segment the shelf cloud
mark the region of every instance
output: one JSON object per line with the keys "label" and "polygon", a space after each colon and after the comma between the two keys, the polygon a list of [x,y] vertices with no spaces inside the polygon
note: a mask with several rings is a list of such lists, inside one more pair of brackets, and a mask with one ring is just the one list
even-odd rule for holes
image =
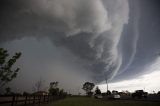
{"label": "shelf cloud", "polygon": [[127,0],[120,0],[122,1],[117,0],[113,1],[109,0],[75,0],[31,0],[23,1],[21,0],[11,1],[12,2],[7,1],[9,5],[5,7],[1,14],[3,19],[4,17],[6,21],[1,22],[1,26],[0,26],[3,30],[1,33],[1,42],[14,40],[18,39],[22,39],[24,37],[36,37],[34,38],[48,37],[54,45],[68,49],[72,53],[83,61],[84,65],[90,69],[88,70],[92,70],[94,79],[99,81],[105,78],[112,78],[118,71],[121,65],[122,60],[121,53],[119,52],[117,47],[119,43],[123,29],[124,24],[128,24],[129,14],[129,6]]}
{"label": "shelf cloud", "polygon": [[[48,81],[52,81],[52,76],[54,76],[55,80],[60,80],[64,85],[67,84],[75,85],[85,81],[92,81],[96,83],[100,83],[106,79],[116,81],[125,78],[130,78],[137,73],[143,72],[143,66],[146,64],[150,64],[157,56],[154,57],[155,53],[159,53],[158,45],[159,39],[158,35],[159,31],[156,26],[159,22],[158,18],[154,18],[156,11],[155,6],[148,6],[148,4],[155,4],[153,3],[149,3],[142,0],[140,1],[136,0],[132,1],[126,0],[0,0],[0,47],[6,48],[12,52],[20,51],[24,54],[18,65],[22,66],[22,76],[34,74],[32,75],[37,76],[34,80],[45,73],[46,73],[45,78]],[[145,12],[149,8],[151,12]],[[23,81],[27,79],[21,78]],[[145,23],[151,23],[148,25]],[[44,71],[39,71],[43,69]]]}

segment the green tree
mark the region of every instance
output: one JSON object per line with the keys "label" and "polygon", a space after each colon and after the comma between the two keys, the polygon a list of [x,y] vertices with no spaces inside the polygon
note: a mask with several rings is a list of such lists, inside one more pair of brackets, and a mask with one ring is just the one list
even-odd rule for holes
{"label": "green tree", "polygon": [[111,91],[109,90],[107,90],[106,94],[109,95],[111,95]]}
{"label": "green tree", "polygon": [[57,82],[51,82],[50,84],[50,88],[57,88],[57,87],[59,83],[60,82],[55,81]]}
{"label": "green tree", "polygon": [[6,84],[11,81],[15,78],[16,78],[17,74],[20,69],[18,68],[12,69],[13,65],[16,63],[17,59],[19,59],[21,55],[21,54],[20,52],[16,53],[14,53],[16,54],[9,59],[8,57],[9,57],[8,51],[2,48],[0,48],[0,88],[2,87]]}
{"label": "green tree", "polygon": [[94,88],[95,84],[90,82],[86,82],[83,84],[83,88],[82,88],[86,93],[89,97],[90,96],[94,93],[90,91]]}
{"label": "green tree", "polygon": [[7,95],[11,93],[11,89],[12,88],[9,87],[5,88],[5,90]]}
{"label": "green tree", "polygon": [[95,94],[101,94],[101,91],[97,85],[95,92]]}
{"label": "green tree", "polygon": [[60,89],[58,87],[58,82],[56,81],[57,82],[52,82],[50,83],[49,94],[52,95],[58,96],[60,91]]}
{"label": "green tree", "polygon": [[63,89],[59,89],[58,86],[59,82],[55,81],[57,82],[52,82],[50,83],[49,94],[54,96],[65,97],[67,96],[67,92],[63,92],[65,91]]}
{"label": "green tree", "polygon": [[59,96],[64,97],[68,96],[67,95],[67,92],[64,92],[64,90],[62,88],[59,92]]}

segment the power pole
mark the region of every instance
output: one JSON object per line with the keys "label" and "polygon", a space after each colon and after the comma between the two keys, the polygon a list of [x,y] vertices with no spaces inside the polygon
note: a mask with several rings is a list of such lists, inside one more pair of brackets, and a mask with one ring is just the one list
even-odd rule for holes
{"label": "power pole", "polygon": [[106,79],[107,91],[108,93],[108,79],[106,77]]}

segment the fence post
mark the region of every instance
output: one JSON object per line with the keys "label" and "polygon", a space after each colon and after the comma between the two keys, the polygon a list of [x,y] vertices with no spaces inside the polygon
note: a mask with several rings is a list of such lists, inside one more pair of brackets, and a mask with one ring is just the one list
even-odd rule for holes
{"label": "fence post", "polygon": [[29,103],[28,103],[30,106],[30,100],[31,96],[28,96],[28,99]]}
{"label": "fence post", "polygon": [[27,103],[27,94],[25,97],[25,106]]}
{"label": "fence post", "polygon": [[13,106],[15,101],[15,96],[14,94],[12,98],[12,102],[11,106]]}
{"label": "fence post", "polygon": [[35,96],[34,94],[33,101],[33,106],[35,103]]}
{"label": "fence post", "polygon": [[39,102],[39,106],[41,101],[41,96],[38,96]]}
{"label": "fence post", "polygon": [[49,96],[47,96],[47,104],[49,101]]}
{"label": "fence post", "polygon": [[18,96],[19,95],[15,96],[15,103],[17,106],[18,100]]}
{"label": "fence post", "polygon": [[45,94],[43,97],[43,102],[45,102]]}

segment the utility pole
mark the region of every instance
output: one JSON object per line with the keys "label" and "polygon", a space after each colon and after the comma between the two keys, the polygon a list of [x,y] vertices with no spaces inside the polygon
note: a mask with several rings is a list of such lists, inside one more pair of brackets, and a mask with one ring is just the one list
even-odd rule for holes
{"label": "utility pole", "polygon": [[106,79],[107,91],[108,93],[108,79],[106,77]]}

